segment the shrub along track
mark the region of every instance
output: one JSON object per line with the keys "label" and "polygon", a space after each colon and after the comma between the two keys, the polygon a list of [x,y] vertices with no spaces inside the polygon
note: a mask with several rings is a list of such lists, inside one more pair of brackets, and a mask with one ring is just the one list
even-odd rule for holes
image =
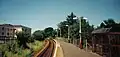
{"label": "shrub along track", "polygon": [[44,48],[36,55],[33,57],[53,57],[54,55],[55,49],[55,45],[56,45],[54,40],[48,40],[45,42],[47,42]]}

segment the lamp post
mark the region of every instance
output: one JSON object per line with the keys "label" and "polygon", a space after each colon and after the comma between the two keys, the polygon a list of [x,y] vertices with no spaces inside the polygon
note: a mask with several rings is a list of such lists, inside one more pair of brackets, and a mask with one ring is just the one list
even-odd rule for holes
{"label": "lamp post", "polygon": [[58,30],[60,29],[56,29],[57,33],[57,37],[59,37],[58,34]]}
{"label": "lamp post", "polygon": [[82,46],[81,42],[82,44],[81,32],[81,21],[82,17],[78,17],[73,19],[78,19],[79,23],[79,31],[80,41],[79,46],[82,50]]}
{"label": "lamp post", "polygon": [[68,42],[70,42],[69,39],[69,29],[70,31],[69,25],[65,25],[68,27]]}
{"label": "lamp post", "polygon": [[[87,50],[87,37],[85,41],[86,42],[85,46],[86,44],[86,52]],[[83,17],[83,19],[87,20],[86,19],[88,18]]]}
{"label": "lamp post", "polygon": [[80,38],[80,45],[79,43],[81,49],[82,47],[82,43],[81,32],[81,18],[78,17],[79,22],[79,26],[80,30],[79,28]]}
{"label": "lamp post", "polygon": [[[87,37],[86,39],[86,52],[87,50]],[[84,17],[83,19],[87,20],[85,19],[88,19]]]}
{"label": "lamp post", "polygon": [[61,28],[59,28],[60,30],[60,39],[61,37]]}
{"label": "lamp post", "polygon": [[[80,19],[78,16],[77,18],[79,21],[79,26],[80,30],[79,28],[80,38],[80,45],[79,43],[80,47],[81,49],[82,47],[82,41],[81,32],[82,34],[81,29],[81,19],[88,19],[84,17],[80,17]],[[87,38],[86,40],[86,51],[87,49]]]}
{"label": "lamp post", "polygon": [[75,18],[73,19],[78,19],[79,23],[79,31],[80,41],[79,46],[82,50],[82,46],[81,42],[82,44],[81,32],[81,19],[83,18],[80,17]]}

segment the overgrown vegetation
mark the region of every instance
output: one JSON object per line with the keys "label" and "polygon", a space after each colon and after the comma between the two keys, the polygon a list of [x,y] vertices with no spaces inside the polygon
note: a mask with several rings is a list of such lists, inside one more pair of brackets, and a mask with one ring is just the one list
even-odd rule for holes
{"label": "overgrown vegetation", "polygon": [[23,48],[30,48],[25,44],[27,43],[29,38],[30,38],[30,35],[22,31],[22,32],[17,33],[17,44],[18,42],[19,46],[23,46]]}
{"label": "overgrown vegetation", "polygon": [[22,47],[24,46],[19,46],[19,45],[16,41],[12,42],[14,41],[10,42],[5,43],[7,44],[2,44],[0,45],[0,49],[4,55],[2,56],[5,57],[29,57],[33,54],[32,53],[37,51],[43,48],[43,41],[41,41],[35,40],[35,41],[31,43],[27,43],[27,45],[29,48],[30,49],[24,48]]}
{"label": "overgrown vegetation", "polygon": [[18,33],[16,33],[17,37],[17,39],[13,41],[11,40],[8,42],[4,44],[1,44],[0,47],[0,51],[2,51],[3,57],[30,57],[34,51],[35,52],[36,52],[42,49],[44,45],[43,44],[43,40],[44,40],[49,37],[55,37],[55,35],[56,31],[51,27],[47,27],[49,28],[45,28],[44,30],[38,30],[34,32],[32,36],[28,34],[23,31]]}
{"label": "overgrown vegetation", "polygon": [[43,41],[40,41],[36,40],[32,43],[30,43],[26,44],[30,47],[31,50],[35,52],[43,48]]}

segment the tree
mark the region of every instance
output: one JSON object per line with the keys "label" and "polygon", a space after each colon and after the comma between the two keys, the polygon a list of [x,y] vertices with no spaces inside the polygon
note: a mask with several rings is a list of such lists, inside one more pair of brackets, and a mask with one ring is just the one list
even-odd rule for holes
{"label": "tree", "polygon": [[105,27],[105,24],[102,22],[100,25],[101,28]]}
{"label": "tree", "polygon": [[68,25],[73,25],[74,23],[74,19],[72,19],[76,17],[77,16],[73,14],[73,12],[71,12],[71,14],[67,16],[67,19],[66,19],[68,23]]}
{"label": "tree", "polygon": [[28,42],[28,38],[30,38],[30,35],[24,32],[19,32],[18,34],[17,32],[17,37],[18,43],[19,45],[24,47],[25,48],[29,48],[26,43]]}
{"label": "tree", "polygon": [[100,24],[100,28],[108,27],[112,27],[110,26],[116,24],[116,22],[112,19],[107,19],[109,20],[105,20]]}
{"label": "tree", "polygon": [[33,36],[36,40],[40,40],[40,41],[45,39],[44,31],[40,30],[36,30],[33,34]]}
{"label": "tree", "polygon": [[[61,32],[62,36],[61,34],[62,37],[67,37],[68,35],[68,27],[65,26],[68,25],[69,25],[70,31],[69,29],[70,33],[70,38],[78,39],[79,37],[79,31],[80,27],[79,29],[80,24],[79,26],[80,21],[77,19],[72,19],[76,17],[73,13],[73,12],[69,15],[68,15],[66,20],[62,22],[59,23],[58,26],[61,30]],[[85,19],[82,18],[84,17],[81,17],[81,24],[82,28],[81,26],[82,30],[81,29],[82,33],[82,38],[84,39],[85,38],[89,38],[86,36],[90,36],[91,32],[94,30],[94,26],[93,25],[89,25],[89,21],[88,23]],[[87,34],[86,35],[86,33],[87,33]]]}
{"label": "tree", "polygon": [[70,25],[70,36],[71,38],[78,39],[79,37],[79,24],[78,23],[74,23],[71,27]]}
{"label": "tree", "polygon": [[68,27],[65,25],[72,26],[75,22],[76,24],[76,19],[72,19],[76,17],[73,13],[72,11],[71,14],[67,16],[66,20],[64,21],[59,23],[58,26],[61,30],[62,32],[61,31],[61,36],[67,38],[68,34]]}
{"label": "tree", "polygon": [[60,37],[60,29],[62,31],[61,34],[61,36],[67,38],[68,27],[65,25],[68,25],[68,21],[65,21],[61,22],[57,25],[59,29],[58,28],[59,34]]}
{"label": "tree", "polygon": [[55,30],[53,30],[52,33],[52,37],[55,37],[57,35],[57,31]]}
{"label": "tree", "polygon": [[46,28],[44,30],[45,35],[46,39],[48,37],[55,37],[56,31],[51,27]]}

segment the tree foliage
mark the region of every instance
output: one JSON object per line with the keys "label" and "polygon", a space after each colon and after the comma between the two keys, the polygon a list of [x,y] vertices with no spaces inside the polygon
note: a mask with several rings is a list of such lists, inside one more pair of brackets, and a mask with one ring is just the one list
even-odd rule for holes
{"label": "tree foliage", "polygon": [[23,48],[27,48],[29,47],[25,44],[27,43],[29,38],[30,38],[30,35],[24,32],[19,32],[18,34],[17,32],[17,37],[18,43],[19,45],[25,47]]}
{"label": "tree foliage", "polygon": [[55,37],[55,35],[57,35],[56,29],[55,31],[52,27],[47,27],[49,28],[45,28],[44,30],[36,30],[33,34],[34,39],[42,41],[40,40],[43,40],[48,37]]}
{"label": "tree foliage", "polygon": [[68,23],[68,25],[73,25],[75,20],[72,18],[75,18],[77,16],[73,14],[73,12],[71,12],[71,14],[67,16],[67,19],[66,19]]}
{"label": "tree foliage", "polygon": [[[61,22],[58,24],[58,28],[62,29],[61,30],[61,34],[63,34],[60,36],[65,37],[67,38],[68,34],[68,28],[66,25],[68,25],[70,30],[69,31],[70,31],[70,35],[69,35],[71,39],[78,39],[79,37],[79,30],[80,28],[79,25],[80,27],[79,23],[80,23],[79,19],[73,19],[76,17],[73,13],[73,12],[69,15],[68,15],[65,21]],[[81,19],[81,28],[82,34],[82,38],[86,38],[90,36],[92,31],[94,30],[94,25],[89,25],[89,21],[88,23],[85,19],[82,18],[84,17],[79,18]],[[60,35],[60,30],[58,30],[59,32]]]}
{"label": "tree foliage", "polygon": [[115,24],[118,24],[113,20],[115,19],[107,19],[109,20],[105,20],[101,23],[99,28],[110,27]]}
{"label": "tree foliage", "polygon": [[33,34],[34,39],[39,40],[44,40],[45,37],[44,32],[45,31],[40,30],[36,30]]}
{"label": "tree foliage", "polygon": [[46,28],[44,29],[45,37],[55,37],[56,33],[56,31],[51,27]]}

